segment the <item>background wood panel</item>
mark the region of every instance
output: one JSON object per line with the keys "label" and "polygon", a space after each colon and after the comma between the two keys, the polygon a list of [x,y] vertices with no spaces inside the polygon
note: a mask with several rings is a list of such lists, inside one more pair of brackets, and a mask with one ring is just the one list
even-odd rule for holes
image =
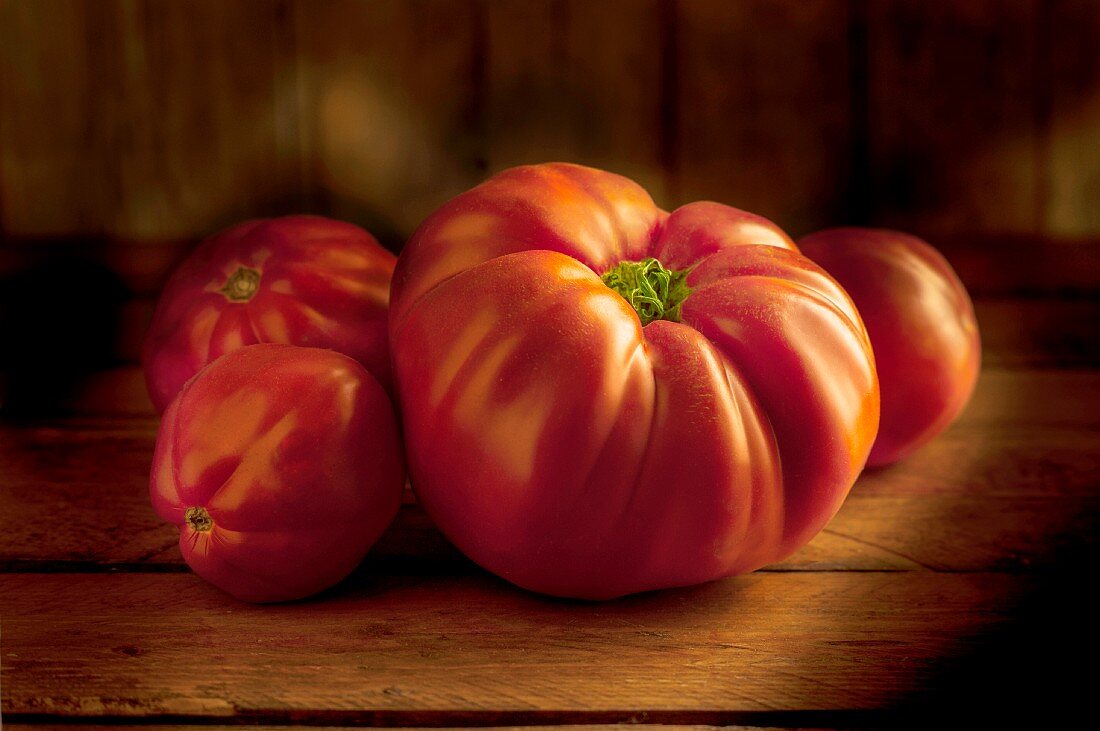
{"label": "background wood panel", "polygon": [[[1003,233],[1094,242],[1100,237],[1094,194],[1100,162],[1100,72],[1093,51],[1100,40],[1100,7],[1088,0],[985,0],[949,5],[908,0],[743,0],[599,0],[357,2],[353,0],[160,3],[153,0],[4,0],[0,5],[0,227],[8,244],[34,239],[97,239],[162,246],[195,239],[241,217],[307,209],[368,224],[396,248],[430,208],[504,165],[567,157],[635,175],[668,207],[700,196],[728,202],[772,216],[797,235],[819,226],[854,222],[897,225],[930,235],[985,235],[990,254]],[[125,278],[133,250],[123,256],[96,253]],[[175,257],[165,255],[154,268],[159,282]]]}
{"label": "background wood panel", "polygon": [[277,42],[281,7],[272,2],[178,4],[137,0],[97,3],[50,0],[36,4],[9,0],[2,4],[0,56],[0,140],[4,231],[23,236],[95,235],[155,244],[192,237],[230,222],[295,205],[297,142],[276,113],[293,89],[273,82],[290,60]]}
{"label": "background wood panel", "polygon": [[962,230],[1028,234],[1037,230],[1039,221],[1036,100],[1038,85],[1047,81],[1037,75],[1037,32],[1041,4],[1030,0],[977,0],[961,3],[928,3],[917,0],[885,0],[867,3],[868,134],[873,220],[881,224],[928,233]]}
{"label": "background wood panel", "polygon": [[484,55],[486,78],[484,121],[487,169],[490,173],[519,164],[564,160],[613,169],[640,182],[657,200],[666,200],[662,151],[662,69],[670,50],[662,42],[667,13],[660,0],[498,0],[484,4],[486,29]]}
{"label": "background wood panel", "polygon": [[1040,118],[1047,122],[1045,152],[1049,173],[1046,183],[1044,229],[1059,235],[1094,234],[1100,227],[1100,121],[1100,57],[1096,52],[1100,34],[1100,13],[1095,2],[1088,0],[1057,0],[1047,4],[1050,15],[1038,36],[1048,56],[1044,70],[1050,77],[1040,88],[1047,96],[1041,95]]}
{"label": "background wood panel", "polygon": [[716,200],[768,216],[792,232],[804,233],[844,219],[851,157],[850,96],[861,92],[850,87],[849,44],[850,8],[844,0],[784,0],[780,2],[723,2],[688,0],[677,4],[678,94],[665,102],[675,107],[677,118],[677,146],[674,205],[700,199]]}
{"label": "background wood panel", "polygon": [[0,210],[3,232],[28,236],[100,231],[103,197],[98,187],[88,183],[101,175],[100,151],[93,140],[91,107],[94,99],[93,71],[88,62],[92,42],[86,4],[64,0],[47,0],[35,5],[8,1],[0,3]]}
{"label": "background wood panel", "polygon": [[469,0],[427,0],[423,2],[341,0],[293,3],[296,74],[289,83],[297,83],[301,121],[301,166],[308,208],[363,224],[394,249],[428,213],[452,195],[477,183],[483,168],[483,139],[478,123],[482,69],[475,52],[482,35],[478,4]]}

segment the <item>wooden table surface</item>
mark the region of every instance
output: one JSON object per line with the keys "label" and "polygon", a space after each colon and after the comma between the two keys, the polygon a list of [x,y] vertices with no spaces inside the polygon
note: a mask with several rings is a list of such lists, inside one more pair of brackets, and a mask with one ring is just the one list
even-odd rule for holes
{"label": "wooden table surface", "polygon": [[[985,365],[975,398],[957,424],[905,463],[863,475],[833,523],[799,554],[751,575],[604,603],[552,600],[521,591],[476,568],[451,548],[412,501],[354,577],[313,600],[274,607],[238,603],[191,574],[180,558],[175,528],[159,524],[148,503],[147,479],[157,422],[92,392],[78,416],[0,425],[0,679],[4,720],[12,727],[62,723],[172,725],[495,726],[617,723],[806,726],[856,726],[953,721],[1051,719],[1088,699],[1095,670],[1080,676],[1063,659],[1077,654],[1091,667],[1095,649],[1095,533],[1100,519],[1100,306],[1092,300],[984,300],[977,305],[985,339]],[[131,370],[103,376],[115,395],[137,382]]]}

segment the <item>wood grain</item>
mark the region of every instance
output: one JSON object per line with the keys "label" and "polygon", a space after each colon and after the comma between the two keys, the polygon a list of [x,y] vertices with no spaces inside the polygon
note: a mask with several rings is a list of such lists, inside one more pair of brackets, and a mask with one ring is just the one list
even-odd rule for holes
{"label": "wood grain", "polygon": [[661,72],[665,60],[660,41],[664,30],[659,0],[605,0],[597,3],[584,0],[510,0],[484,3],[486,30],[485,46],[486,76],[485,103],[486,157],[490,173],[518,164],[565,160],[605,168],[633,178],[643,185],[658,202],[666,204],[661,154]]}
{"label": "wood grain", "polygon": [[303,207],[374,225],[398,243],[434,204],[503,165],[564,156],[635,174],[668,206],[696,197],[714,198],[771,215],[798,234],[824,224],[877,222],[941,233],[1040,234],[1093,242],[1100,229],[1093,201],[1100,161],[1094,145],[1100,75],[1093,51],[1100,33],[1100,11],[1088,0],[977,2],[944,6],[911,0],[832,0],[726,3],[710,0],[479,2],[475,0],[432,0],[421,3],[267,0],[225,4],[208,0],[178,6],[147,0],[47,0],[0,5],[0,225],[6,237],[122,238],[156,245],[197,238],[234,219]]}
{"label": "wood grain", "polygon": [[668,101],[677,111],[678,148],[674,205],[701,199],[714,200],[768,216],[790,231],[801,233],[841,221],[850,150],[849,119],[851,105],[848,60],[848,3],[839,0],[724,2],[720,0],[691,0],[678,4],[678,98]]}
{"label": "wood grain", "polygon": [[414,3],[389,0],[368,3],[340,0],[322,3],[294,2],[293,18],[296,25],[299,101],[302,111],[303,175],[310,209],[366,226],[391,247],[398,247],[428,213],[449,198],[479,182],[482,139],[477,128],[477,63],[474,44],[478,21],[474,2],[438,0]]}
{"label": "wood grain", "polygon": [[1089,0],[1059,0],[1045,4],[1045,11],[1050,17],[1039,32],[1045,43],[1048,83],[1043,86],[1042,102],[1048,107],[1041,109],[1047,123],[1044,161],[1047,165],[1045,230],[1057,235],[1079,236],[1100,230],[1100,208],[1096,204],[1100,194],[1100,56],[1095,52],[1100,34],[1100,6]]}
{"label": "wood grain", "polygon": [[[776,571],[889,570],[1016,570],[1052,562],[1100,521],[1100,414],[1079,404],[1100,402],[1100,372],[985,371],[974,400],[958,423],[909,459],[893,468],[866,472],[829,528],[794,556],[769,568]],[[22,571],[136,569],[149,571],[182,570],[175,529],[159,523],[148,505],[147,478],[157,423],[151,418],[60,422],[34,427],[0,427],[0,475],[4,510],[0,514],[0,568]],[[364,572],[472,570],[415,505],[405,505],[391,530],[373,551]]]}
{"label": "wood grain", "polygon": [[[201,724],[202,726],[172,724],[168,725],[156,723],[152,724],[143,723],[140,727],[146,731],[196,731],[200,728],[204,731],[240,731],[240,725]],[[732,731],[774,731],[779,727],[745,726],[721,726],[661,724],[658,731],[711,731],[720,728]],[[621,731],[620,727],[614,724],[570,724],[570,731]],[[97,724],[82,724],[81,727],[93,731],[132,731],[134,725],[109,725]],[[546,727],[526,726],[493,726],[500,731],[532,731]],[[29,731],[42,728],[40,725],[21,724],[6,724],[6,728],[12,731]],[[359,728],[355,726],[333,726],[310,726],[317,731],[334,731],[338,729]],[[264,728],[279,731],[302,727],[264,724]],[[634,725],[640,731],[654,727],[647,726],[642,720],[635,720]],[[428,727],[443,731],[457,731],[460,727]],[[410,731],[422,731],[425,727],[406,727]]]}
{"label": "wood grain", "polygon": [[1100,299],[1083,297],[1067,299],[1052,299],[982,298],[974,302],[982,340],[982,359],[986,366],[1020,368],[1064,367],[1095,368],[1100,365]]}
{"label": "wood grain", "polygon": [[898,701],[910,689],[932,681],[936,657],[968,651],[978,635],[999,625],[1030,583],[1022,577],[1006,575],[832,573],[828,574],[760,574],[602,604],[552,601],[514,590],[491,577],[376,577],[340,588],[315,601],[263,607],[241,605],[190,575],[0,575],[0,610],[5,618],[4,716],[131,717],[155,714],[252,719],[264,721],[353,718],[446,720],[445,712],[464,711],[465,720],[493,719],[503,710],[538,719],[540,712],[614,713],[623,720],[642,711],[706,711],[717,721],[748,722],[758,713],[804,710],[880,709]]}
{"label": "wood grain", "polygon": [[94,69],[89,63],[89,49],[87,5],[63,0],[49,0],[39,3],[0,2],[0,229],[6,234],[39,235],[99,231],[104,201],[99,188],[88,183],[101,175],[101,163],[88,120],[94,97],[93,81]]}
{"label": "wood grain", "polygon": [[171,4],[139,0],[118,0],[102,3],[53,0],[46,3],[5,3],[0,46],[10,50],[0,54],[0,93],[10,101],[0,106],[0,144],[5,152],[2,173],[4,231],[17,236],[67,234],[141,240],[150,244],[185,239],[233,221],[293,206],[298,194],[296,134],[285,118],[295,91],[283,69],[289,60],[278,43],[281,6],[273,2]]}
{"label": "wood grain", "polygon": [[928,3],[917,0],[885,0],[867,3],[869,148],[871,207],[874,222],[904,229],[919,228],[927,232],[974,231],[1034,233],[1040,220],[1037,156],[1039,136],[1035,111],[1036,55],[1038,3],[1027,0],[981,0],[963,3]]}

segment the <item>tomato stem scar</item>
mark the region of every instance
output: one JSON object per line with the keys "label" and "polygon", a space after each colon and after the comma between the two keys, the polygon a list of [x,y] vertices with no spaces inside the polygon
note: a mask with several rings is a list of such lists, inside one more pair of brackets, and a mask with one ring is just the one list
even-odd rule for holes
{"label": "tomato stem scar", "polygon": [[640,261],[623,261],[603,274],[601,280],[628,301],[638,314],[643,327],[656,320],[680,322],[682,304],[692,291],[686,284],[687,270],[672,270],[665,268],[656,258],[647,258]]}
{"label": "tomato stem scar", "polygon": [[230,302],[245,302],[251,299],[257,292],[260,280],[260,271],[242,266],[239,266],[235,272],[229,276],[224,286],[219,290]]}
{"label": "tomato stem scar", "polygon": [[213,520],[204,507],[188,507],[185,512],[184,517],[193,530],[200,532],[209,532],[213,526]]}

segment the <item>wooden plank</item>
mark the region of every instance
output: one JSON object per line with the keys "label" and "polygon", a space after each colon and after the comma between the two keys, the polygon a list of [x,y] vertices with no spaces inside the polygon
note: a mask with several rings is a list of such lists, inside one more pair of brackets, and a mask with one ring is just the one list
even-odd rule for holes
{"label": "wooden plank", "polygon": [[3,711],[10,722],[30,713],[41,719],[174,715],[189,718],[235,717],[257,722],[358,722],[446,725],[456,717],[469,724],[553,721],[603,713],[606,721],[645,717],[676,722],[675,712],[708,713],[712,723],[766,723],[770,713],[888,708],[917,688],[935,687],[937,658],[971,652],[979,636],[1001,625],[1032,584],[1027,578],[1005,574],[845,573],[761,574],[595,605],[549,600],[513,589],[490,577],[376,578],[337,589],[320,600],[262,607],[242,605],[187,574],[0,575],[0,609],[5,619]]}
{"label": "wooden plank", "polygon": [[297,30],[298,77],[305,165],[303,170],[311,209],[364,225],[391,247],[398,247],[427,214],[444,201],[477,183],[484,168],[476,126],[478,94],[475,85],[480,72],[475,51],[477,24],[474,3],[437,0],[414,3],[390,0],[365,3],[345,0],[322,3],[294,2],[293,15]]}
{"label": "wooden plank", "polygon": [[[1100,468],[1094,462],[1087,483],[1090,494],[1062,493],[1064,482],[1045,495],[957,494],[958,490],[975,481],[936,473],[866,474],[826,530],[793,556],[767,568],[771,571],[900,571],[923,570],[962,571],[1020,571],[1049,564],[1100,522],[1100,498],[1096,494]],[[144,481],[129,489],[114,489],[112,485],[74,483],[66,486],[5,486],[3,535],[0,539],[0,571],[184,571],[175,528],[159,523],[149,508]],[[419,505],[404,505],[395,522],[367,557],[362,573],[470,571],[474,568],[441,536]],[[1048,484],[1062,477],[1063,473],[1045,472]],[[1093,439],[1093,449],[1100,447],[1100,439]]]}
{"label": "wooden plank", "polygon": [[1030,0],[979,0],[963,3],[930,3],[919,0],[885,0],[867,3],[869,151],[873,221],[879,224],[927,232],[975,231],[1034,233],[1039,223],[1036,110],[1036,35],[1037,5]]}
{"label": "wooden plank", "polygon": [[484,3],[486,29],[485,150],[490,173],[519,164],[564,160],[608,169],[638,180],[660,204],[665,196],[661,154],[661,111],[662,35],[670,30],[663,27],[660,0],[509,0]]}
{"label": "wooden plank", "polygon": [[1046,570],[1082,547],[1100,526],[1100,497],[971,497],[937,494],[891,496],[863,492],[859,484],[839,513],[815,541],[772,570],[921,570],[961,572],[996,571],[1020,572]]}
{"label": "wooden plank", "polygon": [[849,205],[844,199],[850,161],[849,4],[840,0],[757,0],[732,3],[719,0],[690,0],[678,4],[678,98],[666,100],[678,111],[678,137],[675,204],[700,199],[714,200],[765,215],[796,235],[836,222]]}
{"label": "wooden plank", "polygon": [[907,230],[930,241],[947,257],[973,297],[995,297],[1018,296],[1036,297],[1096,295],[1100,290],[1100,258],[1096,255],[1100,242],[1097,238],[1064,239],[1033,235],[993,234],[963,227],[955,233],[937,231],[935,221],[900,221],[882,223]]}
{"label": "wooden plank", "polygon": [[[641,731],[716,731],[720,728],[730,731],[778,731],[778,727],[744,726],[668,725],[651,726],[641,721],[633,721],[633,727]],[[240,731],[240,725],[206,725],[152,724],[142,723],[140,727],[145,731]],[[621,731],[621,726],[614,724],[570,724],[569,731]],[[91,731],[133,731],[134,725],[81,724],[81,728]],[[500,731],[533,731],[545,729],[545,726],[493,726]],[[9,724],[4,725],[10,731],[37,731],[43,727],[36,724]],[[309,726],[316,731],[335,731],[339,729],[362,728],[355,726]],[[264,728],[274,731],[287,731],[303,727],[265,724]],[[463,727],[429,727],[441,731],[457,731]],[[400,727],[412,731],[424,731],[427,727]]]}
{"label": "wooden plank", "polygon": [[[1088,433],[1082,429],[1100,427],[1100,411],[1095,406],[1100,403],[1100,374],[1093,370],[1007,370],[987,369],[982,371],[973,397],[953,427],[943,434],[944,439],[957,430],[972,429],[980,434],[984,430],[995,443],[1016,432],[1019,438],[1031,438],[1035,432],[1047,427],[1060,429],[1066,432],[1076,431],[1086,440]],[[946,457],[943,462],[949,466],[952,460]],[[1087,449],[1087,441],[1077,445]]]}
{"label": "wooden plank", "polygon": [[283,16],[276,2],[170,4],[146,0],[118,0],[93,6],[73,0],[45,3],[5,3],[4,52],[0,81],[10,102],[3,105],[0,142],[6,153],[3,167],[4,231],[15,236],[82,234],[158,243],[196,238],[230,222],[295,206],[299,191],[293,74],[288,72],[291,59],[280,45]]}
{"label": "wooden plank", "polygon": [[1097,368],[1100,364],[1100,298],[1024,300],[1009,298],[975,300],[975,308],[981,334],[983,365],[996,368],[1058,367]]}
{"label": "wooden plank", "polygon": [[[1100,522],[1100,412],[1081,405],[1100,403],[1100,372],[984,372],[974,401],[957,424],[902,464],[864,474],[829,529],[796,555],[774,566],[772,570],[1022,570],[1054,560],[1079,535]],[[157,423],[153,419],[92,420],[27,427],[0,426],[0,482],[4,509],[0,513],[0,567],[10,570],[103,570],[111,567],[142,570],[182,570],[174,528],[159,523],[148,505],[147,478]],[[464,562],[420,509],[409,504],[373,553],[364,571],[449,570]]]}
{"label": "wooden plank", "polygon": [[[1090,0],[1056,0],[1042,5],[1051,18],[1039,28],[1049,59],[1048,78],[1043,90],[1049,97],[1048,126],[1044,160],[1048,177],[1047,204],[1043,223],[1045,231],[1056,235],[1095,236],[1100,232],[1100,207],[1095,204],[1100,198],[1100,93],[1100,56],[1095,52],[1100,38],[1100,6]],[[1094,247],[1091,256],[1098,257]]]}
{"label": "wooden plank", "polygon": [[300,198],[297,143],[291,131],[294,125],[292,57],[278,42],[285,17],[275,2],[169,4],[138,0],[111,4],[96,18],[104,27],[90,26],[89,33],[102,34],[96,62],[96,122],[105,156],[109,161],[107,185],[113,195],[105,202],[104,223],[107,233],[117,237],[150,240],[194,239],[241,219],[270,214],[293,206]]}
{"label": "wooden plank", "polygon": [[39,236],[97,232],[102,217],[101,172],[89,120],[94,100],[94,68],[89,64],[90,40],[86,31],[89,7],[84,3],[67,0],[46,0],[36,3],[0,2],[0,202],[0,232]]}

